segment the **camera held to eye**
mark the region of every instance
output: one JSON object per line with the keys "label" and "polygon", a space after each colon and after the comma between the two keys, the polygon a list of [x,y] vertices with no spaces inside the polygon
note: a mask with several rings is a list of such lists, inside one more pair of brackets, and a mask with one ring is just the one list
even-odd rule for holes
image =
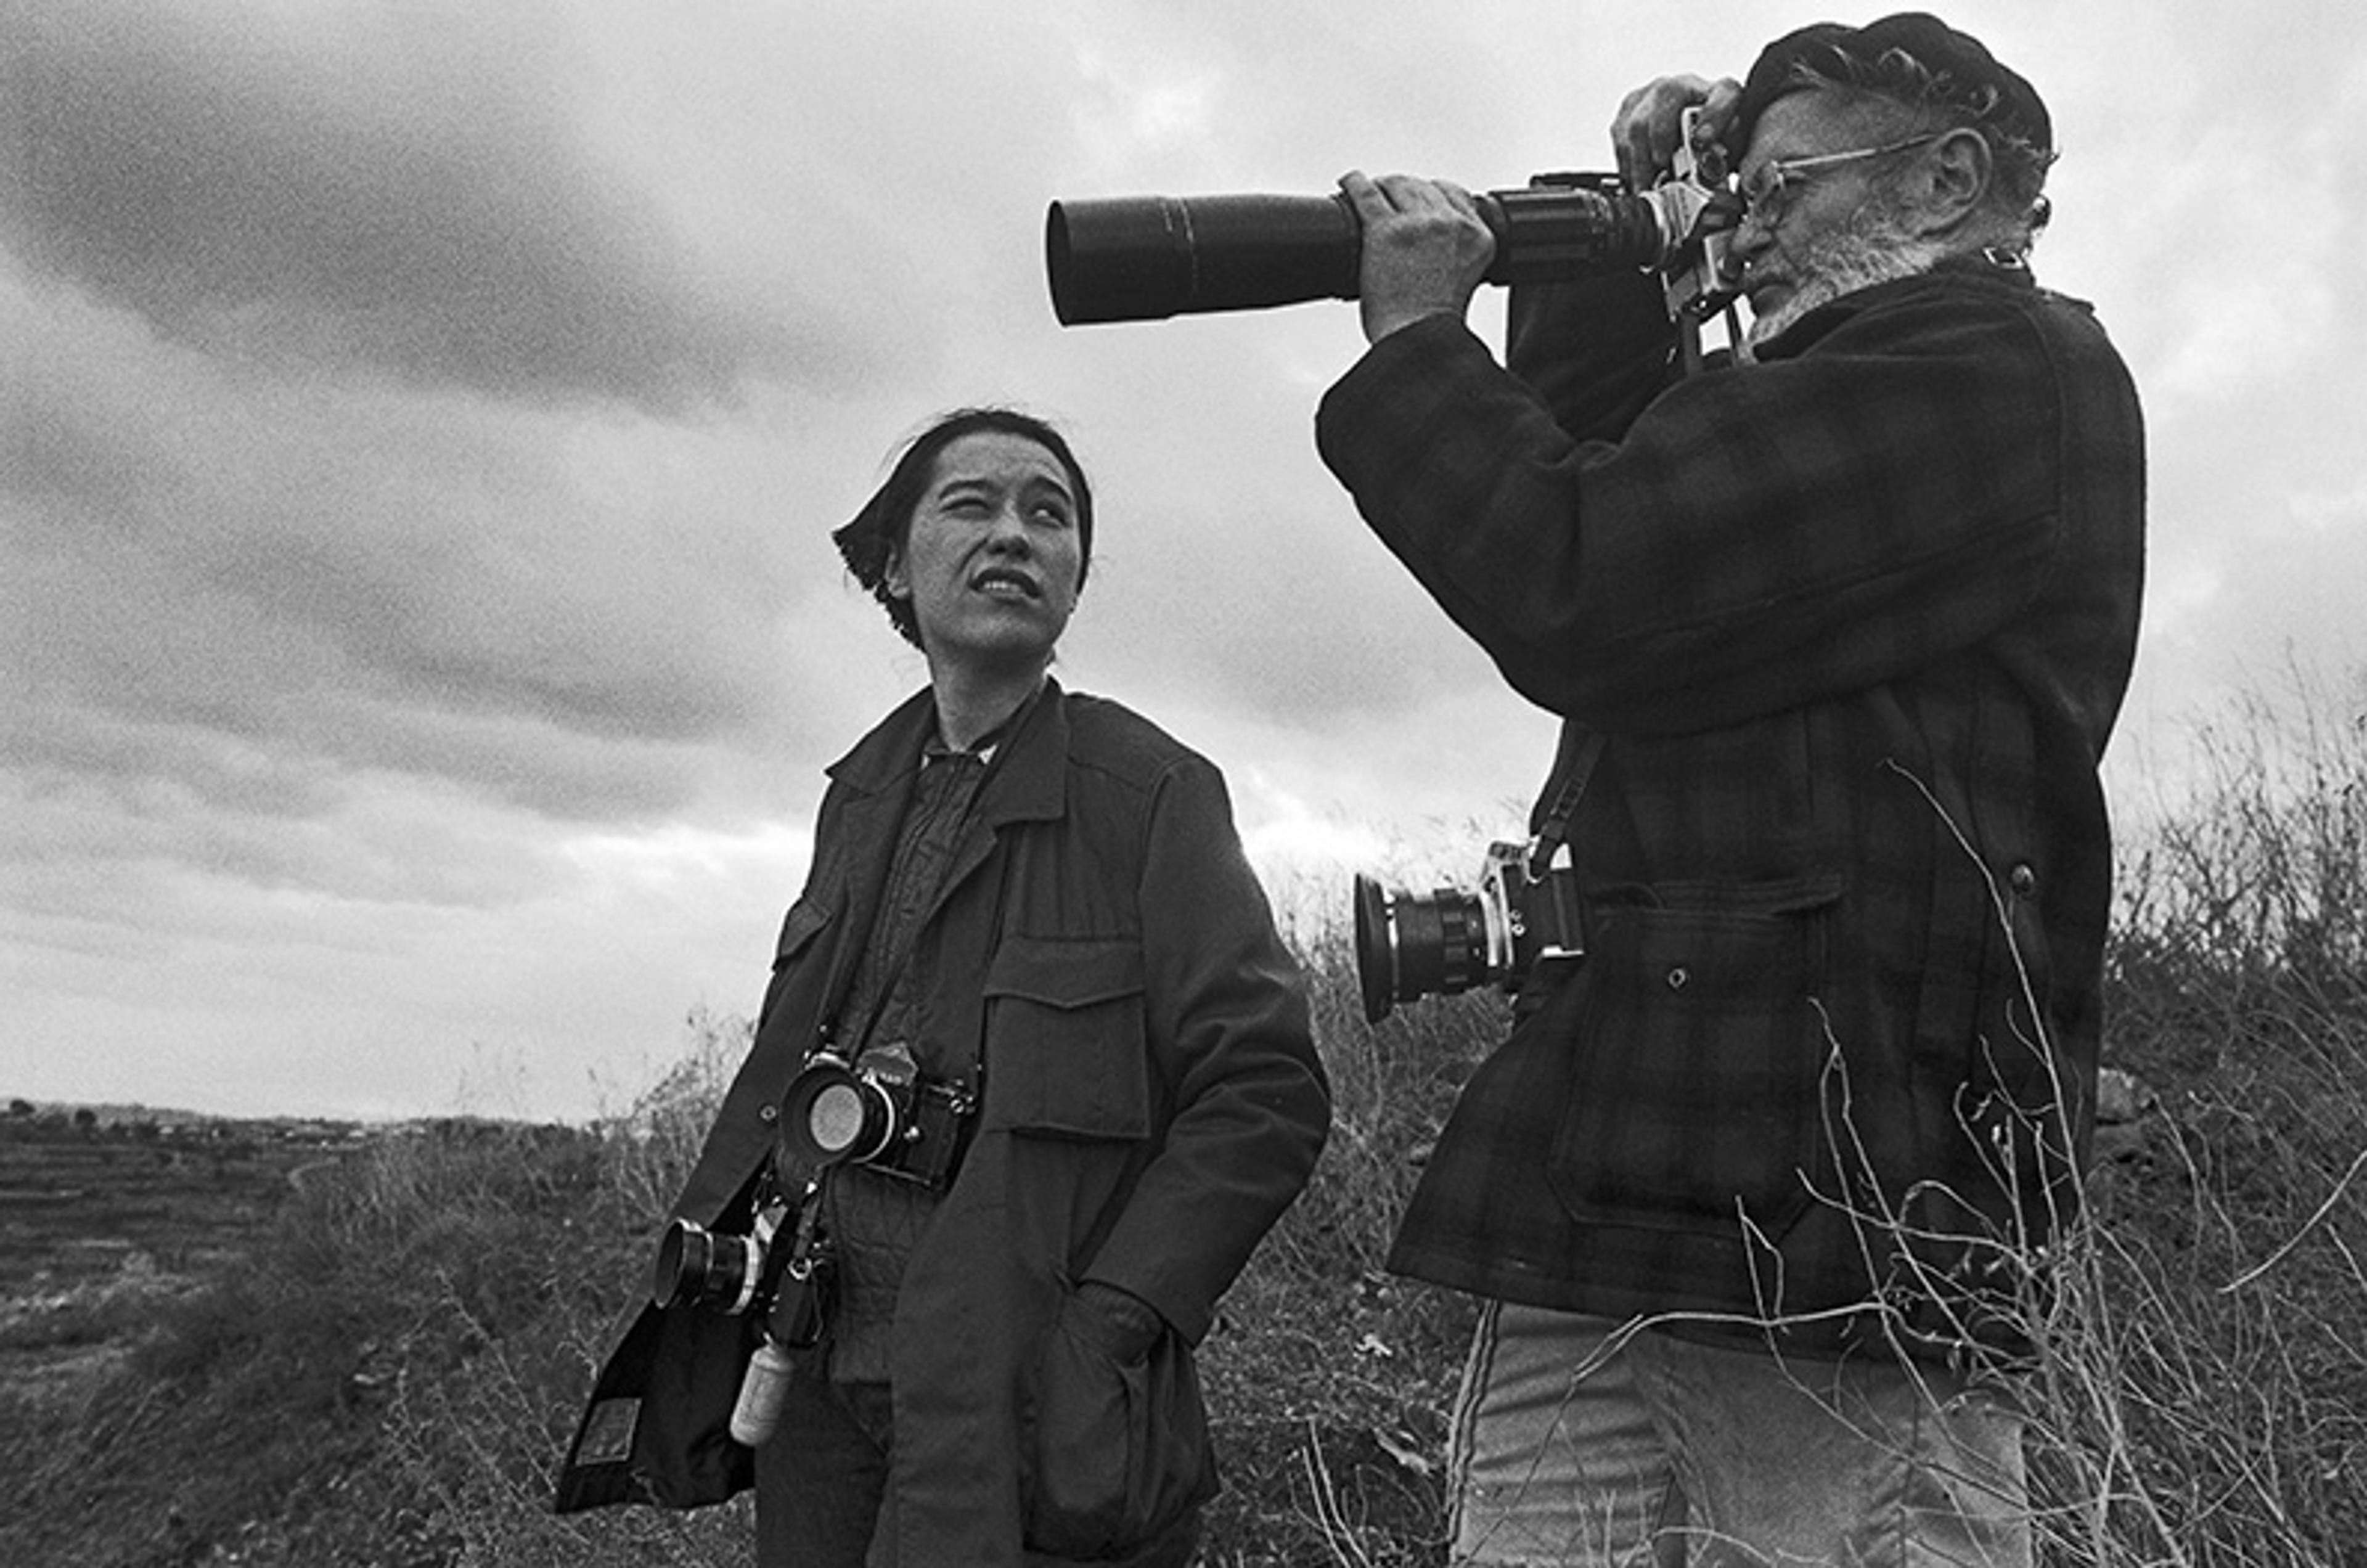
{"label": "camera held to eye", "polygon": [[[1362,221],[1344,194],[1318,197],[1245,195],[1184,198],[1144,197],[1051,203],[1046,223],[1046,265],[1057,319],[1064,325],[1159,319],[1175,315],[1273,307],[1327,298],[1355,299],[1361,288]],[[1494,254],[1482,281],[1503,285],[1564,282],[1591,275],[1639,270],[1658,272],[1670,314],[1687,333],[1727,308],[1737,296],[1726,268],[1729,236],[1742,222],[1743,203],[1730,189],[1726,151],[1704,128],[1702,109],[1686,107],[1670,166],[1651,188],[1638,192],[1610,173],[1559,173],[1536,175],[1526,188],[1476,193],[1473,202],[1494,239]]]}
{"label": "camera held to eye", "polygon": [[[1327,298],[1355,299],[1360,288],[1362,225],[1345,196],[1237,195],[1188,198],[1141,197],[1052,203],[1046,222],[1047,265],[1055,313],[1063,325],[1161,319],[1175,315],[1267,308]],[[1495,253],[1484,280],[1493,284],[1545,283],[1624,271],[1658,270],[1671,288],[1687,279],[1682,303],[1696,315],[1709,315],[1725,301],[1716,283],[1727,231],[1736,225],[1739,205],[1731,195],[1692,178],[1674,178],[1639,194],[1604,173],[1541,175],[1529,187],[1475,194],[1475,204],[1495,239]]]}
{"label": "camera held to eye", "polygon": [[1424,897],[1389,888],[1361,874],[1353,879],[1354,945],[1365,1019],[1377,1024],[1397,1002],[1461,993],[1492,980],[1507,993],[1518,993],[1531,978],[1580,960],[1585,952],[1582,910],[1575,874],[1566,863],[1535,873],[1523,845],[1498,841],[1489,846],[1476,887],[1442,887]]}

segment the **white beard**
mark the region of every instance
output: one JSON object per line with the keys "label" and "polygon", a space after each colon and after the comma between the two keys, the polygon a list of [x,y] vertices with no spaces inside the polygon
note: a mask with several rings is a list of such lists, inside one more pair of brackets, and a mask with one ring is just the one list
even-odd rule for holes
{"label": "white beard", "polygon": [[1945,252],[1937,243],[1910,239],[1890,211],[1870,205],[1855,215],[1852,222],[1819,238],[1802,254],[1803,276],[1783,302],[1767,315],[1753,317],[1740,356],[1747,360],[1754,350],[1782,333],[1809,311],[1863,288],[1928,271]]}

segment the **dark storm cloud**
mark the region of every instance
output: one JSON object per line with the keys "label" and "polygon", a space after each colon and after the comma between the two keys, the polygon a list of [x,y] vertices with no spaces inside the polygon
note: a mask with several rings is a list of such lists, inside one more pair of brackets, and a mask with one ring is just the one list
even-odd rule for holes
{"label": "dark storm cloud", "polygon": [[[644,82],[594,17],[561,8],[418,5],[223,9],[89,3],[48,9],[0,1],[0,854],[30,908],[79,943],[104,928],[204,930],[203,899],[244,888],[345,900],[493,906],[565,883],[556,842],[764,802],[786,741],[804,772],[850,727],[814,710],[859,697],[832,652],[838,576],[818,521],[805,552],[783,534],[807,450],[835,454],[838,412],[899,366],[900,321],[846,304],[863,270],[808,251],[809,225],[860,238],[870,191],[827,194],[752,225],[751,188],[775,195],[798,183],[786,149],[810,141],[796,116],[753,130],[672,76]],[[867,415],[863,463],[894,424]],[[185,921],[163,914],[175,889],[191,901]]]}
{"label": "dark storm cloud", "polygon": [[[325,820],[389,779],[463,792],[551,820],[627,822],[660,817],[712,786],[712,761],[777,704],[767,672],[775,593],[761,520],[703,513],[616,483],[650,424],[609,420],[588,436],[554,416],[429,400],[375,388],[299,388],[221,378],[210,364],[155,347],[119,313],[53,301],[42,310],[0,291],[0,325],[20,347],[0,395],[0,658],[10,675],[0,706],[0,748],[38,808],[108,800],[143,822],[164,813],[177,826],[160,839],[227,873],[278,878],[322,841],[294,834],[286,857],[248,823]],[[602,465],[579,447],[623,448]]]}
{"label": "dark storm cloud", "polygon": [[535,9],[414,6],[266,11],[102,4],[11,6],[5,96],[20,131],[0,171],[0,241],[48,275],[137,310],[170,336],[220,352],[269,361],[352,365],[510,396],[616,398],[659,405],[729,393],[754,359],[785,364],[797,349],[779,327],[730,310],[651,205],[617,188],[572,125],[563,87],[577,61],[561,27]]}

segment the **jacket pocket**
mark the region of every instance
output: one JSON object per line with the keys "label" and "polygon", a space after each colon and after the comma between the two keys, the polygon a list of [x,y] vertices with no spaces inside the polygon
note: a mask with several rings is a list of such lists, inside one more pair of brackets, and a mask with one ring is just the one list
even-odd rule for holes
{"label": "jacket pocket", "polygon": [[1163,1332],[1142,1362],[1120,1363],[1061,1316],[1048,1336],[1025,1420],[1026,1546],[1058,1557],[1090,1560],[1118,1555],[1159,1534],[1217,1493],[1217,1475],[1195,1366],[1190,1348],[1172,1331]]}
{"label": "jacket pocket", "polygon": [[1142,957],[1138,944],[1130,939],[1066,939],[1007,936],[989,964],[985,984],[985,1097],[980,1129],[1082,1139],[1138,1139],[1148,1136],[1150,1123]]}
{"label": "jacket pocket", "polygon": [[1732,887],[1689,885],[1658,889],[1660,899],[1684,898],[1680,908],[1659,902],[1622,910],[1602,922],[1580,979],[1586,998],[1572,1050],[1571,1091],[1550,1153],[1550,1178],[1558,1200],[1574,1216],[1648,1228],[1737,1233],[1744,1219],[1772,1235],[1787,1228],[1811,1201],[1810,1178],[1820,1163],[1826,1034],[1815,999],[1827,911],[1840,895],[1837,877]]}

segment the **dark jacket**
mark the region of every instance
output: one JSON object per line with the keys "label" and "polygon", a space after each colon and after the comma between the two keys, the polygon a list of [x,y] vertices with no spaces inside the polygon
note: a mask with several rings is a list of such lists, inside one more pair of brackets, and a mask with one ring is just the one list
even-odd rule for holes
{"label": "dark jacket", "polygon": [[1806,316],[1755,363],[1671,380],[1667,323],[1648,278],[1602,280],[1514,295],[1508,372],[1455,321],[1425,321],[1383,339],[1325,399],[1319,444],[1376,532],[1522,693],[1568,719],[1564,759],[1603,738],[1571,832],[1594,928],[1575,977],[1523,998],[1525,1017],[1466,1089],[1401,1227],[1395,1268],[1511,1301],[1599,1313],[1792,1319],[1792,1346],[1831,1349],[1874,1329],[2010,1340],[1967,1290],[2007,1285],[2071,1209],[2092,1120],[2111,854],[2098,768],[2132,665],[2142,571],[2143,463],[2140,411],[2126,370],[2086,307],[2036,288],[2025,270],[1970,260],[1857,292]]}
{"label": "dark jacket", "polygon": [[[1238,843],[1221,776],[1212,765],[1122,706],[1052,686],[1005,743],[918,940],[931,954],[918,1030],[941,1061],[982,1052],[983,1100],[965,1162],[910,1260],[894,1324],[895,1455],[900,1561],[914,1564],[1018,1562],[1024,1525],[1032,1548],[1086,1557],[1168,1520],[1049,1517],[1072,1477],[1040,1473],[1035,1455],[1099,1446],[1093,1426],[1112,1411],[1071,1408],[1043,1383],[1047,1336],[1067,1293],[1089,1278],[1117,1286],[1156,1307],[1172,1331],[1152,1360],[1186,1430],[1170,1447],[1206,1469],[1206,1441],[1187,1348],[1207,1331],[1217,1300],[1307,1179],[1326,1134],[1330,1102],[1298,976]],[[674,1213],[713,1227],[744,1224],[748,1185],[770,1152],[783,1089],[835,1017],[876,908],[933,707],[922,692],[832,768],[807,888],[787,913],[756,1037]],[[561,1511],[632,1499],[685,1507],[720,1500],[750,1483],[752,1457],[725,1429],[750,1342],[742,1320],[693,1308],[636,1313],[601,1376],[558,1491]],[[1167,1476],[1168,1513],[1213,1491],[1212,1473]]]}

